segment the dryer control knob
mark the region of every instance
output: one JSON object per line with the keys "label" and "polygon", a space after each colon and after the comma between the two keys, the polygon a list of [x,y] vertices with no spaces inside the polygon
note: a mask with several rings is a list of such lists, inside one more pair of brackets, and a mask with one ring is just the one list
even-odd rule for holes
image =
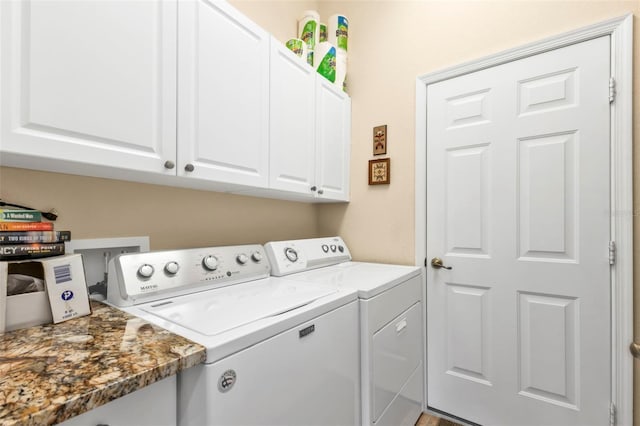
{"label": "dryer control knob", "polygon": [[153,275],[154,271],[154,269],[152,265],[146,264],[142,264],[139,268],[137,272],[140,277],[143,278],[149,278]]}
{"label": "dryer control knob", "polygon": [[289,261],[294,262],[296,262],[298,259],[298,254],[296,250],[290,247],[286,247],[284,251],[285,255]]}
{"label": "dryer control knob", "polygon": [[237,255],[236,260],[239,264],[243,265],[247,263],[248,259],[248,257],[246,254],[242,253],[242,254]]}
{"label": "dryer control knob", "polygon": [[202,262],[202,266],[207,270],[211,271],[215,271],[217,269],[218,265],[218,260],[215,256],[211,255],[208,255],[203,258]]}
{"label": "dryer control knob", "polygon": [[262,261],[263,257],[263,255],[259,252],[254,252],[251,257],[254,262],[258,263]]}
{"label": "dryer control knob", "polygon": [[166,264],[164,268],[165,272],[170,275],[174,275],[178,272],[179,268],[179,264],[177,262],[173,261],[171,261]]}

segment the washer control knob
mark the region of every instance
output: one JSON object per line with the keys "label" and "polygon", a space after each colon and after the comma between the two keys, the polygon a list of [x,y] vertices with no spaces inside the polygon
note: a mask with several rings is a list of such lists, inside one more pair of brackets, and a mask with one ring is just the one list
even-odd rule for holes
{"label": "washer control knob", "polygon": [[344,247],[341,245],[339,245],[338,248],[339,252],[342,253],[344,252]]}
{"label": "washer control knob", "polygon": [[139,268],[137,272],[140,277],[143,278],[149,278],[153,275],[154,271],[154,269],[152,265],[146,264],[142,264]]}
{"label": "washer control knob", "polygon": [[179,264],[178,263],[174,261],[171,261],[167,263],[164,268],[165,272],[170,275],[174,275],[178,272],[179,268]]}
{"label": "washer control knob", "polygon": [[289,261],[294,262],[296,262],[298,259],[298,254],[296,250],[290,247],[286,247],[284,251],[285,255]]}
{"label": "washer control knob", "polygon": [[328,253],[329,249],[329,246],[325,244],[324,243],[321,247],[323,251],[323,252]]}
{"label": "washer control knob", "polygon": [[236,261],[241,265],[242,265],[246,264],[248,260],[248,256],[246,254],[242,253],[238,255],[237,254]]}
{"label": "washer control knob", "polygon": [[337,249],[336,245],[332,245],[330,246],[331,252],[335,252],[334,253],[336,252],[336,247]]}
{"label": "washer control knob", "polygon": [[211,255],[208,255],[203,258],[202,262],[202,266],[207,270],[211,271],[215,271],[217,269],[218,265],[218,260],[215,256]]}
{"label": "washer control knob", "polygon": [[254,262],[258,263],[262,261],[263,257],[263,255],[259,252],[254,252],[251,257]]}

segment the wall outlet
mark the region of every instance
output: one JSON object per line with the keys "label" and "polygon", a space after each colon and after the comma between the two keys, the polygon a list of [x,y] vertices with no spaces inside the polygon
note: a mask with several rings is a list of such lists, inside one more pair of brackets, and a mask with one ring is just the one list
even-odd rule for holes
{"label": "wall outlet", "polygon": [[84,239],[72,240],[65,243],[65,249],[66,253],[78,253],[82,255],[87,285],[89,289],[90,297],[99,300],[106,298],[106,289],[107,267],[108,262],[116,256],[123,253],[138,252],[145,252],[149,251],[149,236],[141,236],[139,237],[109,238],[97,239]]}

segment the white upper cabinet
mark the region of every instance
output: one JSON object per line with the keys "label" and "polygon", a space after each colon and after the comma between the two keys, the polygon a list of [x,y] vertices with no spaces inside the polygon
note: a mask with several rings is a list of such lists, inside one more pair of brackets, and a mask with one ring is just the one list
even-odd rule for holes
{"label": "white upper cabinet", "polygon": [[275,39],[271,40],[271,101],[270,134],[270,187],[279,190],[292,191],[312,196],[315,177],[315,94],[316,73],[314,69]]}
{"label": "white upper cabinet", "polygon": [[269,34],[225,2],[201,0],[181,0],[178,4],[179,11],[178,38],[178,175],[257,187],[268,187],[269,139]]}
{"label": "white upper cabinet", "polygon": [[318,197],[329,200],[342,201],[349,201],[350,155],[351,111],[351,100],[345,93],[337,88],[331,82],[319,76],[316,88],[316,181]]}
{"label": "white upper cabinet", "polygon": [[0,1],[0,165],[295,200],[306,201],[349,201],[350,97],[317,74],[314,69],[224,0],[26,0]]}
{"label": "white upper cabinet", "polygon": [[306,197],[329,201],[348,201],[349,194],[350,118],[351,110],[350,98],[319,74],[303,60],[297,57],[278,41],[273,38],[271,52],[270,188],[298,193]]}
{"label": "white upper cabinet", "polygon": [[176,34],[177,3],[165,1],[22,1],[0,1],[1,72],[0,81],[1,102],[0,144],[2,164],[19,165],[27,158],[25,165],[31,168],[49,170],[52,159],[63,165],[58,171],[75,173],[76,164],[105,166],[114,168],[159,173],[175,174],[175,170],[165,169],[165,162],[175,160],[176,138]]}

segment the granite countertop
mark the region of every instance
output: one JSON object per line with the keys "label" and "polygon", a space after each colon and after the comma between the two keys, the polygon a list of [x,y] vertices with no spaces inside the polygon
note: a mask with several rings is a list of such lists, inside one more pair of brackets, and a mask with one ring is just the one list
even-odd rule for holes
{"label": "granite countertop", "polygon": [[97,407],[204,361],[206,354],[205,348],[171,332],[102,303],[91,301],[92,314],[55,325],[51,324],[8,332],[0,336],[0,425],[36,425],[55,424]]}

